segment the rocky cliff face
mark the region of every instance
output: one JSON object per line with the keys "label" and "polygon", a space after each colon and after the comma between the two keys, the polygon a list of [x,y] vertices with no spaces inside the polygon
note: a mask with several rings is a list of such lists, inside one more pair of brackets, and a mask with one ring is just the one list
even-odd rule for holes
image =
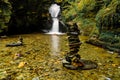
{"label": "rocky cliff face", "polygon": [[16,0],[10,0],[10,2],[12,6],[12,13],[8,28],[9,28],[9,32],[10,34],[23,33],[28,33],[39,30],[40,29],[42,29],[44,24],[42,23],[46,23],[43,21],[47,20],[48,16],[48,9],[50,5],[52,2],[48,0],[39,0],[41,1],[33,0],[26,0],[22,1]]}

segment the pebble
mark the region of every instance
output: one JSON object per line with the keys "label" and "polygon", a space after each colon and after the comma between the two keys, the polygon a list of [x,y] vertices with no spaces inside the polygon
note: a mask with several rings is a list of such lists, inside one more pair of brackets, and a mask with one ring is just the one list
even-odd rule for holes
{"label": "pebble", "polygon": [[14,60],[15,60],[21,57],[22,55],[19,53],[18,53],[14,55]]}
{"label": "pebble", "polygon": [[31,80],[40,80],[39,77],[36,77]]}
{"label": "pebble", "polygon": [[20,62],[18,66],[18,68],[21,68],[25,66],[26,62]]}
{"label": "pebble", "polygon": [[55,69],[51,69],[56,72],[60,70],[59,68],[53,68]]}
{"label": "pebble", "polygon": [[99,79],[97,80],[110,80],[112,79],[103,75],[100,75]]}
{"label": "pebble", "polygon": [[108,53],[113,54],[115,52],[109,51],[107,51]]}
{"label": "pebble", "polygon": [[120,65],[118,68],[120,69]]}
{"label": "pebble", "polygon": [[111,78],[105,77],[105,80],[111,80]]}

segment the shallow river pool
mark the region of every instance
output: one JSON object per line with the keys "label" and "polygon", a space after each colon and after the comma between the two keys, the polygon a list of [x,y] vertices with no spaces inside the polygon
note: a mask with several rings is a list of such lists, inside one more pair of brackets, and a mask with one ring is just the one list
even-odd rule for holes
{"label": "shallow river pool", "polygon": [[[27,34],[15,35],[3,38],[0,38],[0,80],[119,80],[120,78],[120,59],[117,54],[118,53],[111,52],[95,46],[88,44],[85,43],[85,40],[87,40],[87,37],[83,36],[80,36],[80,40],[82,41],[82,44],[79,50],[79,54],[80,54],[82,59],[90,60],[96,62],[98,65],[97,69],[85,70],[69,70],[63,67],[62,65],[62,61],[64,57],[64,56],[69,50],[68,44],[67,37],[66,35],[51,35],[36,33],[32,33],[34,34]],[[24,44],[23,46],[13,47],[6,47],[5,45],[8,43],[14,42],[18,41],[19,36],[22,36],[23,38]]]}

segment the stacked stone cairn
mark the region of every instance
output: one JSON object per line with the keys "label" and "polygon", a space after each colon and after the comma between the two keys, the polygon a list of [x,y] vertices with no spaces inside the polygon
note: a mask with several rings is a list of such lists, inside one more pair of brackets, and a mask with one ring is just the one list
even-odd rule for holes
{"label": "stacked stone cairn", "polygon": [[69,69],[76,70],[80,69],[85,70],[92,69],[96,69],[98,65],[96,64],[98,63],[88,60],[84,60],[80,58],[82,57],[78,54],[79,48],[80,50],[81,41],[79,40],[80,30],[78,28],[77,24],[73,22],[69,22],[68,24],[67,22],[67,29],[68,27],[67,32],[69,45],[68,43],[69,47],[69,51],[70,50],[65,56],[65,59],[63,59],[63,66]]}
{"label": "stacked stone cairn", "polygon": [[6,47],[11,47],[22,46],[23,44],[23,38],[21,36],[17,42],[14,42],[6,44]]}
{"label": "stacked stone cairn", "polygon": [[82,68],[84,65],[82,61],[81,62],[81,58],[79,54],[78,53],[81,43],[80,39],[79,41],[80,29],[79,31],[78,27],[76,23],[69,22],[68,24],[67,22],[67,26],[68,30],[67,29],[68,40],[69,44],[67,45],[69,45],[69,49],[70,51],[66,54],[65,59],[64,61],[63,59],[63,66],[69,69],[75,69]]}

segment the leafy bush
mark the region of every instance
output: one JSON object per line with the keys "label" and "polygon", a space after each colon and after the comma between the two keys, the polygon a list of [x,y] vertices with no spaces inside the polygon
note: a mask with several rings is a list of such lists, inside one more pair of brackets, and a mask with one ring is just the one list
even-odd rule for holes
{"label": "leafy bush", "polygon": [[65,7],[64,5],[65,9],[63,7],[64,11],[63,9],[63,14],[66,20],[67,21],[74,20],[75,21],[79,21],[79,18],[85,18],[83,17],[89,14],[86,14],[90,12],[89,11],[93,10],[95,6],[95,2],[96,4],[95,0],[68,0],[66,3]]}
{"label": "leafy bush", "polygon": [[120,37],[116,35],[113,34],[115,33],[105,32],[103,33],[101,33],[99,37],[99,41],[100,39],[101,41],[113,44],[115,43],[119,43],[120,39]]}
{"label": "leafy bush", "polygon": [[[100,27],[100,30],[106,29],[107,30],[120,28],[119,26],[120,22],[119,23],[120,17],[120,10],[117,9],[120,9],[120,1],[118,0],[111,0],[113,1],[109,0],[107,1],[106,0],[103,1],[105,1],[107,2],[107,4],[107,6],[105,6],[100,10],[96,16],[97,26],[99,29]],[[111,1],[112,2],[108,2],[109,1]]]}

